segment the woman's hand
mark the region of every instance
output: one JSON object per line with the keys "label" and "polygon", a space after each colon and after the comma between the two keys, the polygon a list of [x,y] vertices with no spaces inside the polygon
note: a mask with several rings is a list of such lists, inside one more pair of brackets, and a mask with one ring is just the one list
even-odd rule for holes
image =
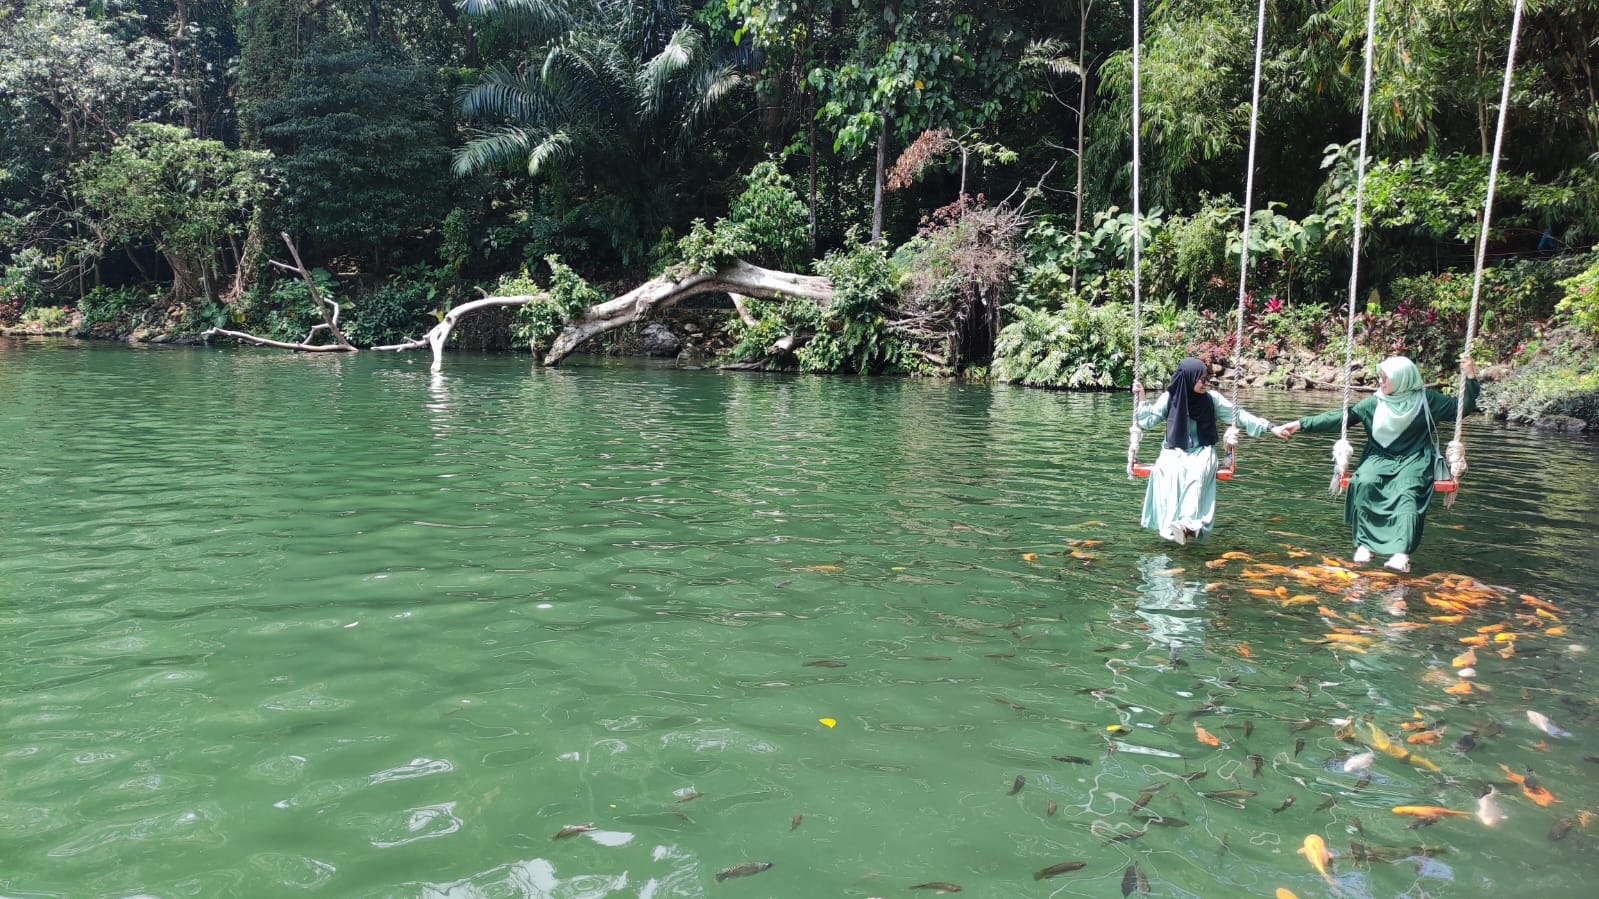
{"label": "woman's hand", "polygon": [[1276,436],[1283,439],[1287,439],[1300,430],[1300,423],[1296,420],[1281,425],[1272,429],[1272,433]]}
{"label": "woman's hand", "polygon": [[1144,388],[1140,381],[1135,379],[1131,387],[1135,402],[1142,404],[1145,400],[1145,395]]}
{"label": "woman's hand", "polygon": [[1474,361],[1468,352],[1460,356],[1460,370],[1465,377],[1469,379],[1476,380],[1477,373]]}

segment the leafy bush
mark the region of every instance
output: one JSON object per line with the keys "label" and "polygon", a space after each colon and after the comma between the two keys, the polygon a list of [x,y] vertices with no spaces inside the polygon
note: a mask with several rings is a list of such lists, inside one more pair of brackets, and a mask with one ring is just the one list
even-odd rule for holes
{"label": "leafy bush", "polygon": [[20,319],[19,324],[22,329],[39,333],[59,331],[67,327],[70,317],[69,311],[66,307],[54,306],[35,306],[24,312]]}
{"label": "leafy bush", "polygon": [[1485,385],[1479,405],[1488,414],[1518,422],[1532,422],[1552,416],[1569,416],[1581,419],[1593,425],[1599,423],[1599,342],[1592,331],[1576,327],[1568,327],[1552,333],[1532,360],[1516,368],[1508,379]]}
{"label": "leafy bush", "polygon": [[1563,297],[1558,301],[1557,312],[1574,326],[1590,335],[1599,335],[1599,251],[1587,256],[1588,266],[1574,275],[1559,282],[1559,286],[1563,291]]}
{"label": "leafy bush", "polygon": [[821,315],[815,337],[797,352],[796,356],[802,370],[810,372],[852,371],[863,374],[876,373],[895,366],[901,361],[903,345],[886,323],[885,313],[893,297],[890,265],[881,249],[871,244],[860,244],[849,250],[831,253],[818,264],[819,273],[831,281],[835,290],[834,300]]}
{"label": "leafy bush", "polygon": [[[268,295],[265,323],[269,336],[282,341],[299,341],[306,337],[311,328],[323,322],[323,316],[310,296],[310,292],[302,278],[281,277],[273,285]],[[338,302],[337,291],[338,284],[333,275],[325,269],[317,268],[310,273],[322,298]],[[344,323],[341,316],[341,330]]]}
{"label": "leafy bush", "polygon": [[395,278],[368,293],[350,301],[341,329],[352,343],[363,346],[371,346],[397,343],[413,338],[430,327],[437,318],[429,313],[436,307],[436,290],[429,283]]}
{"label": "leafy bush", "polygon": [[498,295],[527,294],[542,295],[539,299],[517,308],[512,325],[512,334],[519,341],[526,342],[534,353],[540,352],[549,340],[561,332],[570,320],[585,309],[609,299],[607,294],[593,286],[556,256],[550,256],[547,260],[551,270],[551,283],[547,291],[537,285],[525,270],[517,275],[503,278],[494,293]]}
{"label": "leafy bush", "polygon": [[[1105,388],[1130,386],[1133,379],[1134,328],[1130,308],[1118,303],[1094,305],[1074,300],[1058,311],[1031,310],[1024,307],[1010,307],[1018,318],[1000,332],[991,371],[999,381],[1058,388]],[[1141,379],[1147,384],[1162,383],[1186,353],[1180,322],[1183,316],[1172,306],[1150,312],[1150,322],[1142,331]]]}
{"label": "leafy bush", "polygon": [[95,288],[80,299],[77,307],[81,317],[81,327],[86,330],[92,330],[98,325],[106,324],[125,328],[136,311],[149,304],[150,298],[131,287],[111,288],[101,286]]}

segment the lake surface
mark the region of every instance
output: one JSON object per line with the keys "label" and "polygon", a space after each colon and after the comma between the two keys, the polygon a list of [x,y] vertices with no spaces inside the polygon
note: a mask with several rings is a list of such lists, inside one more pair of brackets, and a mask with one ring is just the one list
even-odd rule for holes
{"label": "lake surface", "polygon": [[[275,351],[151,348],[0,339],[0,896],[870,897],[929,895],[942,882],[976,896],[1116,896],[1135,863],[1155,896],[1333,895],[1297,848],[1313,833],[1333,850],[1328,873],[1344,896],[1587,896],[1599,877],[1599,685],[1593,616],[1599,602],[1599,443],[1470,421],[1470,473],[1454,510],[1436,505],[1410,577],[1331,566],[1350,552],[1339,501],[1326,496],[1330,440],[1248,441],[1208,545],[1177,548],[1136,527],[1143,486],[1122,476],[1130,398],[929,381],[736,374],[579,359],[557,371],[531,368],[526,357],[454,357],[434,379],[423,355],[294,356]],[[1337,405],[1337,395],[1244,394],[1245,406],[1276,420]],[[1492,783],[1503,822],[1481,824],[1476,794]],[[1442,806],[1468,817],[1395,815],[1404,805]],[[718,872],[747,861],[771,868],[718,881]],[[1063,861],[1081,869],[1035,878]]]}

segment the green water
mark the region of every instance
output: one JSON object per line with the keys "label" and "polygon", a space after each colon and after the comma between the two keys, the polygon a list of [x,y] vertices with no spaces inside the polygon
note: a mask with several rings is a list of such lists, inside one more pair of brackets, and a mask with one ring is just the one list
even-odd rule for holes
{"label": "green water", "polygon": [[[1331,895],[1296,849],[1313,832],[1335,852],[1331,873],[1345,896],[1587,895],[1599,872],[1599,820],[1552,841],[1551,826],[1599,804],[1594,612],[1599,606],[1599,444],[1472,421],[1470,477],[1456,510],[1434,514],[1414,575],[1457,571],[1501,590],[1456,622],[1431,621],[1436,583],[1359,578],[1349,590],[1290,605],[1258,592],[1306,593],[1291,575],[1245,578],[1247,561],[1205,566],[1227,551],[1290,567],[1348,553],[1339,504],[1326,496],[1326,441],[1249,442],[1238,481],[1222,487],[1219,531],[1206,547],[1171,548],[1135,526],[1142,488],[1121,476],[1129,399],[936,382],[727,374],[589,361],[547,372],[516,358],[456,358],[433,380],[422,356],[295,357],[271,351],[156,349],[0,340],[0,896],[388,896],[467,897],[912,896],[911,885],[945,880],[976,896],[1119,895],[1124,871],[1136,862],[1157,896]],[[1337,739],[1333,719],[1366,717],[1397,737],[1414,712],[1446,724],[1440,745],[1413,745],[1440,773],[1382,755],[1364,773],[1344,772],[1344,757],[1366,747]],[[1449,818],[1413,831],[1391,806],[1420,803],[1471,811],[1482,783],[1498,782],[1504,823]],[[1477,691],[1446,695],[1460,638],[1501,622],[1518,638],[1478,648]],[[1244,395],[1244,404],[1275,419],[1337,403],[1335,396]],[[1505,781],[1499,763],[1535,772],[1559,803],[1542,809]],[[1352,859],[1349,841],[1445,850],[1389,863]],[[1449,747],[1494,721],[1504,729],[1465,755]],[[771,869],[717,883],[716,872],[748,860]],[[1364,654],[1325,641],[1333,626],[1349,626]],[[1529,709],[1575,734],[1561,739],[1533,729]],[[1198,790],[1255,790],[1237,809]],[[1069,860],[1084,868],[1039,881],[1033,872]],[[1555,605],[1555,619],[1536,615],[1520,592]],[[553,841],[562,826],[590,823],[595,831]]]}

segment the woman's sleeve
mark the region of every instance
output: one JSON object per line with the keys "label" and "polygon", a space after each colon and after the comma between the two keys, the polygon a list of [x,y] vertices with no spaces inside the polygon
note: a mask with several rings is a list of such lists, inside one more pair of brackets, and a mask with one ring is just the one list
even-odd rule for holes
{"label": "woman's sleeve", "polygon": [[[1427,397],[1431,412],[1435,421],[1454,421],[1459,404],[1456,397],[1429,389]],[[1465,383],[1465,411],[1468,415],[1477,411],[1476,401],[1480,391],[1480,385],[1476,378],[1468,378]]]}
{"label": "woman's sleeve", "polygon": [[1135,421],[1139,427],[1148,430],[1166,420],[1168,404],[1168,395],[1163,391],[1156,400],[1152,402],[1146,401],[1138,404],[1135,414]]}
{"label": "woman's sleeve", "polygon": [[1225,398],[1218,396],[1213,397],[1218,412],[1218,416],[1229,424],[1240,426],[1250,437],[1259,437],[1271,428],[1271,424],[1269,420],[1257,416],[1240,406],[1235,405]]}
{"label": "woman's sleeve", "polygon": [[[1343,417],[1341,408],[1299,419],[1300,429],[1308,433],[1333,433],[1341,431]],[[1352,406],[1349,410],[1352,419],[1364,424],[1369,420],[1370,410],[1375,407],[1375,398],[1367,398]]]}

